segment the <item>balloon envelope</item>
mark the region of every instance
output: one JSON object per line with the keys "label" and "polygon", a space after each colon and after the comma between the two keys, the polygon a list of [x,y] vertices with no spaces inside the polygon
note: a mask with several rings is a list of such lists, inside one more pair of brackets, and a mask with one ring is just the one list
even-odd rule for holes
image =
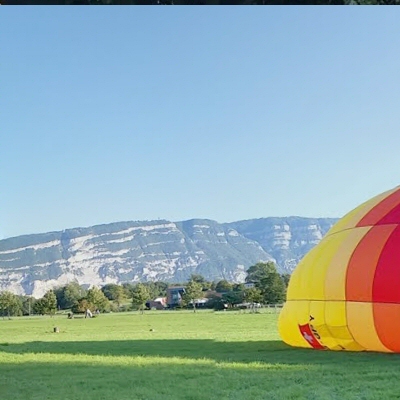
{"label": "balloon envelope", "polygon": [[287,344],[298,347],[321,349],[361,351],[400,352],[400,186],[375,197],[364,203],[346,215],[335,224],[317,246],[312,249],[301,261],[293,272],[288,286],[287,299],[279,318],[279,331],[282,338]]}

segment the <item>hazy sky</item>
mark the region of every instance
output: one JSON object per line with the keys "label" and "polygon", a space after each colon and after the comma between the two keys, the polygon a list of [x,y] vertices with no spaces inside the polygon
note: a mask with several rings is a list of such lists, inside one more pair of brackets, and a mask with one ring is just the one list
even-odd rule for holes
{"label": "hazy sky", "polygon": [[166,219],[176,221],[194,218],[208,218],[223,222],[272,216],[340,217],[363,201],[400,183],[400,9],[379,7],[77,7],[5,7],[0,16],[0,238],[126,220]]}

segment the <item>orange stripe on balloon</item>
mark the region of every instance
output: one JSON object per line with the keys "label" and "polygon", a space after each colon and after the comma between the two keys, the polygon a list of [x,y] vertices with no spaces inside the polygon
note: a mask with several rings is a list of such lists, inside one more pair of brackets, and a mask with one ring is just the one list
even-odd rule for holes
{"label": "orange stripe on balloon", "polygon": [[366,226],[370,226],[375,225],[391,211],[400,203],[400,189],[398,189],[380,202],[374,207],[357,223],[357,227]]}
{"label": "orange stripe on balloon", "polygon": [[346,300],[350,301],[365,302],[371,302],[373,293],[373,284],[376,267],[382,251],[388,239],[397,225],[373,226],[361,240],[356,247],[348,263],[346,278]]}
{"label": "orange stripe on balloon", "polygon": [[400,289],[399,291],[400,283],[400,253],[399,249],[400,243],[400,226],[398,224],[387,240],[385,245],[382,250],[376,269],[373,285],[373,297],[372,295],[373,302],[394,303],[400,303]]}
{"label": "orange stripe on balloon", "polygon": [[377,303],[373,303],[373,310],[375,327],[379,338],[383,345],[393,352],[400,352],[400,304]]}

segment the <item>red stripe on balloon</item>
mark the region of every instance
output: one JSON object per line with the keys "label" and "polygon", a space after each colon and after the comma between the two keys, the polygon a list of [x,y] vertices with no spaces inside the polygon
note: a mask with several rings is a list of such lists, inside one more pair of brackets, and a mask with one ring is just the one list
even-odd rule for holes
{"label": "red stripe on balloon", "polygon": [[398,224],[390,236],[389,236],[385,245],[383,248],[376,268],[373,285],[373,302],[392,303],[400,303],[400,233],[400,227]]}
{"label": "red stripe on balloon", "polygon": [[377,225],[392,224],[399,224],[400,222],[400,204],[399,204],[381,219],[377,222]]}
{"label": "red stripe on balloon", "polygon": [[380,202],[375,206],[357,223],[356,227],[367,226],[372,226],[377,224],[387,215],[394,209],[399,206],[400,202],[400,188],[398,190],[391,194]]}
{"label": "red stripe on balloon", "polygon": [[361,240],[355,249],[349,261],[346,276],[346,300],[350,301],[365,302],[372,302],[374,276],[379,258],[388,239],[396,227],[395,225],[387,225],[385,226],[376,226],[371,228]]}

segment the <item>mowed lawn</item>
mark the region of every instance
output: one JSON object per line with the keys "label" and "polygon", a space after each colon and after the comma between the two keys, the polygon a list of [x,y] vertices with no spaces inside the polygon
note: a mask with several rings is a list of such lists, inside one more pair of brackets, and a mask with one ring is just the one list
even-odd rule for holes
{"label": "mowed lawn", "polygon": [[[108,314],[92,319],[77,318],[69,321],[66,316],[19,318],[0,320],[0,400],[35,400],[144,399],[148,400],[185,399],[189,400],[232,399],[378,399],[400,399],[400,355],[385,354],[332,352],[292,349],[280,341],[277,331],[277,315],[228,312],[186,312],[167,311],[161,312]],[[59,327],[60,333],[53,333],[54,326]]]}

